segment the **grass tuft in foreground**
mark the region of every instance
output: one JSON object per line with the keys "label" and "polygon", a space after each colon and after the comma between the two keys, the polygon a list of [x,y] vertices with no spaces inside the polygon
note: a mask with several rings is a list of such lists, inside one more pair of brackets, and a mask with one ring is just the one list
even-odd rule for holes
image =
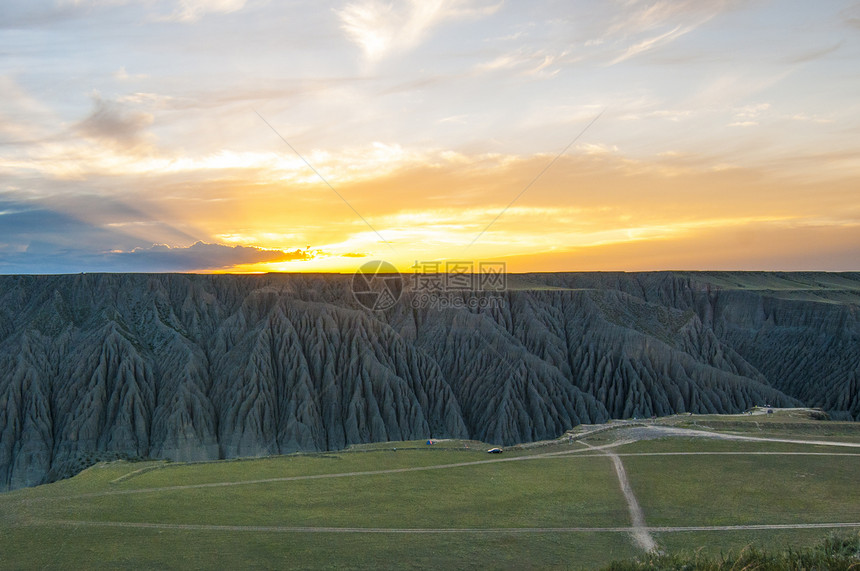
{"label": "grass tuft in foreground", "polygon": [[831,535],[818,545],[810,548],[794,549],[790,548],[780,553],[771,553],[751,546],[744,549],[739,553],[730,553],[716,557],[705,555],[700,551],[690,554],[654,554],[628,561],[617,561],[604,568],[608,571],[643,571],[647,570],[702,571],[769,571],[800,570],[855,571],[860,570],[860,533],[852,535]]}

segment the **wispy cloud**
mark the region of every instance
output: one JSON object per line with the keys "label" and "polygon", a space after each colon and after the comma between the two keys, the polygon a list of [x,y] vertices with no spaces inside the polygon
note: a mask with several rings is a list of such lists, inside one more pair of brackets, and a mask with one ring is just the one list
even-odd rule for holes
{"label": "wispy cloud", "polygon": [[600,38],[592,41],[599,45],[614,39],[616,44],[619,37],[627,45],[620,54],[610,61],[610,66],[619,63],[646,52],[668,44],[693,31],[719,14],[742,4],[743,0],[659,0],[655,2],[645,2],[641,0],[628,0],[620,12],[622,15],[609,27],[605,38]]}
{"label": "wispy cloud", "polygon": [[674,22],[702,23],[720,13],[737,7],[748,2],[748,0],[659,0],[655,1],[635,0],[623,0],[623,10],[619,10],[619,16],[609,32],[629,34],[652,30],[668,25]]}
{"label": "wispy cloud", "polygon": [[844,41],[839,41],[832,45],[827,47],[815,49],[803,52],[786,58],[786,63],[795,64],[807,63],[813,61],[821,59],[839,50],[844,45]]}
{"label": "wispy cloud", "polygon": [[617,64],[641,53],[647,51],[664,44],[667,44],[695,29],[695,26],[677,26],[673,29],[660,35],[648,38],[628,47],[623,53],[611,61],[610,65]]}
{"label": "wispy cloud", "polygon": [[756,103],[758,104],[753,104],[742,107],[735,112],[737,117],[747,118],[756,117],[769,110],[771,106],[770,103]]}
{"label": "wispy cloud", "polygon": [[87,137],[101,141],[111,145],[117,145],[124,148],[133,148],[145,143],[145,130],[153,121],[153,116],[147,113],[131,110],[117,102],[103,99],[97,92],[92,95],[94,107],[88,116],[76,125],[75,130]]}
{"label": "wispy cloud", "polygon": [[393,3],[380,0],[363,0],[358,2],[351,2],[337,12],[341,23],[341,27],[350,39],[360,47],[366,60],[372,63],[381,60],[392,52],[412,49],[423,41],[432,29],[445,21],[479,17],[494,13],[502,4],[464,0],[405,0],[401,2]]}
{"label": "wispy cloud", "polygon": [[126,66],[121,66],[114,72],[113,77],[119,81],[131,81],[145,79],[149,77],[148,75],[144,74],[129,74],[125,67]]}
{"label": "wispy cloud", "polygon": [[731,127],[753,127],[759,125],[759,118],[770,110],[771,106],[770,103],[758,103],[744,106],[735,110],[734,117],[736,120],[727,125]]}
{"label": "wispy cloud", "polygon": [[182,21],[193,21],[198,19],[208,13],[231,13],[242,9],[246,5],[246,0],[179,0],[179,6],[172,14],[170,18]]}
{"label": "wispy cloud", "polygon": [[855,3],[848,8],[844,9],[840,14],[845,24],[854,28],[860,30],[860,4]]}
{"label": "wispy cloud", "polygon": [[537,50],[528,50],[520,47],[520,49],[500,55],[489,61],[476,65],[477,72],[492,72],[506,70],[513,70],[520,74],[541,77],[553,77],[560,72],[562,62],[567,63],[568,55],[566,51],[559,54],[553,54],[541,49]]}
{"label": "wispy cloud", "polygon": [[789,117],[789,118],[796,121],[810,122],[814,123],[823,124],[830,124],[835,123],[833,119],[822,117],[818,115],[814,114],[801,113],[797,113]]}

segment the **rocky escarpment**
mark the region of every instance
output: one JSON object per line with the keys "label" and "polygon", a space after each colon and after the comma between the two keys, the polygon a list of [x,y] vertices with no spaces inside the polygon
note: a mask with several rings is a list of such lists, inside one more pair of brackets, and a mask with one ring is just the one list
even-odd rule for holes
{"label": "rocky escarpment", "polygon": [[501,444],[553,437],[579,423],[681,412],[738,412],[756,404],[821,406],[842,417],[860,418],[858,379],[860,375],[860,276],[848,274],[710,274],[697,273],[595,274],[510,275],[508,290],[486,308],[413,306],[409,290],[390,310],[372,312],[361,307],[350,293],[351,276],[301,274],[256,276],[143,275],[0,276],[0,490],[32,485],[66,476],[99,459],[149,457],[196,460],[342,448],[353,443],[433,437],[468,437]]}
{"label": "rocky escarpment", "polygon": [[640,299],[650,305],[681,311],[696,316],[692,326],[701,332],[690,335],[685,351],[695,354],[694,346],[701,345],[700,357],[721,356],[725,363],[718,368],[737,371],[742,376],[766,382],[783,393],[809,406],[824,408],[835,418],[860,420],[860,273],[705,272],[657,272],[638,274],[549,274],[530,276],[530,280],[561,287],[591,287],[604,291],[616,291]]}

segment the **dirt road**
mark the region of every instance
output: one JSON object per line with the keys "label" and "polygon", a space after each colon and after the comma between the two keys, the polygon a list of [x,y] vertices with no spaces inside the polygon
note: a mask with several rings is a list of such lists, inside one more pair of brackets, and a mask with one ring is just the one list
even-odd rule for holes
{"label": "dirt road", "polygon": [[[393,528],[337,527],[265,526],[212,525],[202,524],[180,524],[137,522],[61,520],[34,520],[21,525],[45,525],[105,527],[174,530],[281,533],[315,533],[422,534],[520,534],[543,533],[592,533],[597,532],[634,534],[638,528],[630,527],[540,527],[518,528]],[[643,528],[650,533],[667,533],[708,531],[815,529],[860,528],[860,522],[837,522],[833,523],[754,524],[745,525],[650,527]]]}

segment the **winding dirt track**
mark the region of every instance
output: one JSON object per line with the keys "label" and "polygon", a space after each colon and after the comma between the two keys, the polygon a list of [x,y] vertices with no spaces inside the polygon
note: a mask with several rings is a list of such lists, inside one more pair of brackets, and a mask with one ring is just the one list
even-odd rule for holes
{"label": "winding dirt track", "polygon": [[[508,534],[553,533],[591,533],[596,532],[633,533],[640,528],[628,527],[544,527],[522,528],[374,528],[352,527],[309,527],[287,526],[252,526],[160,523],[101,521],[56,520],[36,520],[23,525],[49,525],[129,528],[169,530],[284,533],[347,533],[392,534]],[[677,526],[673,527],[661,526],[641,528],[648,532],[671,533],[678,532],[805,529],[860,528],[860,522],[834,523],[761,524],[710,526]]]}
{"label": "winding dirt track", "polygon": [[[716,452],[653,452],[631,453],[595,453],[620,446],[629,442],[617,442],[589,449],[555,452],[516,457],[403,468],[368,471],[362,471],[268,478],[262,479],[204,483],[104,491],[62,496],[63,500],[101,497],[119,495],[131,495],[193,489],[228,487],[297,481],[394,474],[421,471],[439,470],[505,462],[526,461],[566,456],[591,457],[666,456],[723,455],[782,455],[821,456],[856,456],[860,459],[860,454],[844,453],[809,452],[728,451]],[[22,498],[19,503],[33,503],[57,501],[56,497]]]}
{"label": "winding dirt track", "polygon": [[[359,471],[269,478],[261,479],[166,486],[120,490],[112,490],[63,496],[62,499],[76,499],[120,495],[128,495],[203,488],[212,488],[272,483],[337,478],[392,474],[422,471],[439,470],[470,466],[508,462],[525,461],[601,450],[606,448],[620,446],[626,442],[617,442],[588,449],[581,449],[532,455],[432,465],[367,471]],[[53,497],[20,499],[20,503],[29,503],[47,501],[54,501],[58,499]],[[597,456],[600,454],[589,454],[585,456]]]}
{"label": "winding dirt track", "polygon": [[710,438],[725,440],[759,442],[770,442],[809,445],[818,445],[844,447],[860,448],[860,443],[810,440],[785,439],[781,438],[758,437],[712,432],[702,430],[663,426],[648,426],[644,427],[637,427],[637,430],[648,430],[656,433],[656,437],[675,436],[688,436]]}
{"label": "winding dirt track", "polygon": [[[656,542],[650,534],[645,524],[644,514],[633,492],[628,479],[622,462],[618,454],[608,449],[605,449],[601,452],[612,460],[620,486],[622,492],[628,505],[631,521],[630,533],[636,545],[647,552],[657,551],[658,547]],[[582,443],[587,447],[592,448],[588,443]]]}
{"label": "winding dirt track", "polygon": [[604,452],[610,457],[614,465],[621,489],[627,502],[631,520],[631,533],[635,543],[641,548],[647,552],[657,551],[657,546],[656,542],[650,534],[645,523],[644,514],[633,492],[626,474],[622,461],[618,455],[610,451]]}

